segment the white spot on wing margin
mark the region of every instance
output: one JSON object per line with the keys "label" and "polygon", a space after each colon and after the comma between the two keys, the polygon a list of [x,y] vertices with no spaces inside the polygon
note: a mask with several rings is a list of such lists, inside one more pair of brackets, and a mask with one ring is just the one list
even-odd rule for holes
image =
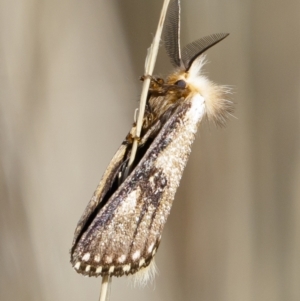
{"label": "white spot on wing margin", "polygon": [[132,259],[135,260],[139,258],[140,256],[140,251],[138,250],[134,252],[132,256]]}
{"label": "white spot on wing margin", "polygon": [[130,264],[123,266],[123,270],[124,272],[128,272],[130,270],[131,266]]}
{"label": "white spot on wing margin", "polygon": [[83,257],[82,258],[83,261],[88,261],[90,258],[90,253],[85,253]]}
{"label": "white spot on wing margin", "polygon": [[122,263],[125,261],[126,257],[126,255],[122,254],[124,255],[121,255],[118,259],[119,262]]}
{"label": "white spot on wing margin", "polygon": [[99,274],[102,272],[102,266],[101,266],[96,269],[96,273]]}

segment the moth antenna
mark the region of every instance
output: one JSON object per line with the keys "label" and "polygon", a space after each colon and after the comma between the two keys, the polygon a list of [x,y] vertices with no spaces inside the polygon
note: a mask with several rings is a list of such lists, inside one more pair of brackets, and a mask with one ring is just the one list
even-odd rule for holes
{"label": "moth antenna", "polygon": [[182,50],[182,60],[184,65],[186,69],[186,71],[188,71],[194,61],[197,57],[216,44],[221,41],[229,35],[228,33],[219,33],[217,34],[213,34],[202,38],[186,45]]}
{"label": "moth antenna", "polygon": [[178,67],[182,66],[181,54],[180,45],[180,11],[181,13],[180,4],[180,0],[177,0],[172,2],[169,6],[168,11],[166,17],[164,31],[164,42],[166,51],[169,57],[171,62],[174,67]]}
{"label": "moth antenna", "polygon": [[139,270],[138,272],[132,275],[130,275],[129,279],[133,286],[136,287],[136,286],[144,288],[148,283],[152,283],[157,273],[158,273],[157,268],[155,261],[155,259],[153,258],[148,266]]}

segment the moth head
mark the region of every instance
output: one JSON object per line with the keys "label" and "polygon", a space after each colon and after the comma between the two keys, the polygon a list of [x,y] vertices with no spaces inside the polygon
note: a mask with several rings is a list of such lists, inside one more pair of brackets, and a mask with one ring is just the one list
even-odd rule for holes
{"label": "moth head", "polygon": [[230,89],[225,86],[219,86],[207,79],[207,77],[203,75],[203,66],[205,63],[205,57],[204,52],[227,37],[229,33],[222,33],[210,35],[195,41],[187,45],[181,50],[180,45],[180,1],[176,0],[171,3],[169,7],[165,25],[164,38],[166,51],[172,64],[177,70],[169,76],[167,80],[167,85],[173,85],[182,91],[181,95],[185,98],[191,97],[197,93],[204,97],[207,119],[218,125],[224,125],[228,116],[233,112],[232,103],[226,99],[226,94],[230,93]]}
{"label": "moth head", "polygon": [[203,73],[203,67],[206,62],[206,57],[203,52],[228,36],[228,34],[215,34],[196,41],[183,48],[182,52],[182,56],[178,61],[175,72],[170,75],[167,80],[167,84],[176,86],[180,89],[182,89],[182,95],[187,99],[194,96],[195,94],[199,94],[204,98],[206,111],[206,116],[209,122],[213,122],[217,125],[224,126],[227,119],[233,111],[232,102],[226,99],[226,95],[230,93],[230,89],[226,86],[218,85],[208,79]]}

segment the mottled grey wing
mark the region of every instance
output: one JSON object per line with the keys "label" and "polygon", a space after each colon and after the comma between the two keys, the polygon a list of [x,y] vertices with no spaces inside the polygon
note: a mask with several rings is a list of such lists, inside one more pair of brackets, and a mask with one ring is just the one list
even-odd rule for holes
{"label": "mottled grey wing", "polygon": [[93,214],[97,208],[104,199],[104,196],[108,194],[109,191],[112,187],[114,181],[121,167],[121,166],[125,159],[125,155],[127,150],[127,144],[122,144],[117,151],[114,156],[104,174],[93,196],[87,206],[77,225],[74,235],[72,246],[73,248],[77,241],[80,235],[84,230],[85,227],[87,226],[90,219],[93,218]]}
{"label": "mottled grey wing", "polygon": [[[118,175],[123,172],[123,169],[125,169],[127,161],[130,155],[131,149],[131,145],[127,143],[127,138],[126,138],[113,157],[102,178],[93,196],[87,206],[79,221],[75,230],[72,246],[71,253],[75,245],[78,241],[80,237],[86,230],[96,215],[101,209],[108,200],[111,195],[116,191],[119,185]],[[157,134],[161,127],[161,120],[157,120],[157,121],[153,123],[143,135],[142,135],[138,150],[138,154],[142,153],[144,147],[149,144],[149,140],[152,140],[153,135]],[[128,135],[129,135],[136,130],[133,127]],[[164,114],[166,119],[169,115],[169,111]],[[173,107],[169,110],[172,111]]]}
{"label": "mottled grey wing", "polygon": [[185,100],[176,110],[164,125],[136,167],[96,215],[87,228],[78,238],[72,250],[71,261],[77,272],[90,276],[108,275],[120,276],[124,274],[133,274],[150,263],[159,244],[163,227],[169,214],[174,197],[177,188],[190,151],[190,147],[196,131],[196,125],[190,125],[186,118],[187,113],[191,107],[191,102]]}

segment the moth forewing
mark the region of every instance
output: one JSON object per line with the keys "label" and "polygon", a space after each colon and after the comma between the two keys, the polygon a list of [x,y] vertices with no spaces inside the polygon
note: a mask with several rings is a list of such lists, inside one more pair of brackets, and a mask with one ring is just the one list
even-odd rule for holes
{"label": "moth forewing", "polygon": [[124,274],[132,274],[149,265],[159,245],[163,228],[170,212],[173,199],[189,155],[198,125],[205,113],[205,105],[204,98],[198,94],[194,94],[183,101],[165,124],[141,160],[136,167],[98,213],[74,246],[72,256],[72,264],[79,273],[90,276],[108,275],[120,276]]}
{"label": "moth forewing", "polygon": [[117,174],[124,160],[127,148],[125,144],[122,144],[117,151],[112,159],[103,176],[93,196],[88,204],[77,225],[74,236],[72,246],[71,253],[79,237],[84,231],[88,224],[89,220],[93,218],[93,214],[98,210],[100,210],[101,204],[105,195],[106,195],[111,188]]}

